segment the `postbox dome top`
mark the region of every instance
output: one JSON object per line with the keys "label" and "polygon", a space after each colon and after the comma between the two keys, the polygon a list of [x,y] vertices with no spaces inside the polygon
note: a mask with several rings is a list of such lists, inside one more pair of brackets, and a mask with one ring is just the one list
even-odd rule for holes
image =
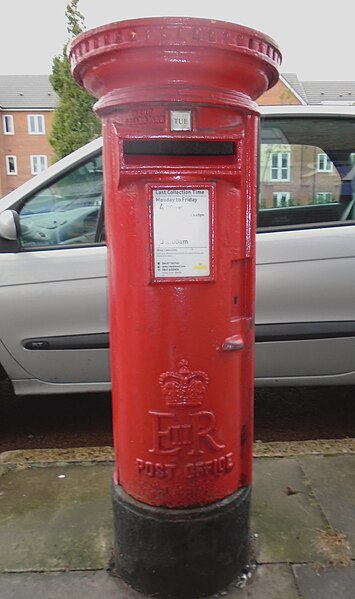
{"label": "postbox dome top", "polygon": [[[217,20],[185,17],[151,17],[111,23],[85,32],[74,39],[70,47],[70,60],[74,79],[100,100],[99,109],[131,101],[168,99],[179,88],[178,99],[197,99],[197,95],[205,98],[206,90],[210,90],[211,97],[220,91],[223,97],[230,98],[236,93],[254,100],[277,82],[279,74],[278,68],[281,63],[281,53],[277,45],[271,38],[256,30],[236,24]],[[181,92],[185,92],[186,98],[182,98]]]}

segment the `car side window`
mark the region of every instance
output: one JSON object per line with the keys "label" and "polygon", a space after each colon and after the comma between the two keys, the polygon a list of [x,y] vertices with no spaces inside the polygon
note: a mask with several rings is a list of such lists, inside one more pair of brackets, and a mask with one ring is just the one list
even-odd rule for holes
{"label": "car side window", "polygon": [[354,163],[355,141],[355,123],[354,119],[326,118],[291,118],[263,118],[261,131],[259,185],[258,228],[303,227],[333,223],[335,225],[355,218],[355,172]]}
{"label": "car side window", "polygon": [[103,183],[102,155],[100,154],[79,165],[27,199],[18,210],[20,225],[20,246],[22,250],[53,247],[61,247],[77,245],[91,245],[102,241],[102,217]]}

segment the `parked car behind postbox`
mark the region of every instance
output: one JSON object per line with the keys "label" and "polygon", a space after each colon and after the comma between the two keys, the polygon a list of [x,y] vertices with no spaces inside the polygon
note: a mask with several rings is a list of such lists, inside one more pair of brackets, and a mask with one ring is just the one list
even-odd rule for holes
{"label": "parked car behind postbox", "polygon": [[[296,106],[292,107],[262,107],[259,156],[260,160],[257,247],[256,362],[255,379],[257,385],[349,385],[355,382],[355,106],[329,107]],[[71,154],[0,200],[0,375],[10,379],[17,394],[103,391],[110,389],[107,289],[101,142],[100,138]]]}

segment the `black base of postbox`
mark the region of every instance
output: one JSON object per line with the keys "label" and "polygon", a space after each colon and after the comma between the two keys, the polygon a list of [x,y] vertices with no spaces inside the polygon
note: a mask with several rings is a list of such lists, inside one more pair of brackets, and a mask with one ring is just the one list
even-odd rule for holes
{"label": "black base of postbox", "polygon": [[115,564],[118,575],[135,589],[143,593],[162,599],[189,599],[210,595],[222,589],[241,574],[248,561],[249,539],[249,515],[251,488],[243,488],[222,500],[207,506],[189,509],[173,509],[154,507],[137,501],[126,494],[120,486],[113,484],[113,508],[115,543]]}

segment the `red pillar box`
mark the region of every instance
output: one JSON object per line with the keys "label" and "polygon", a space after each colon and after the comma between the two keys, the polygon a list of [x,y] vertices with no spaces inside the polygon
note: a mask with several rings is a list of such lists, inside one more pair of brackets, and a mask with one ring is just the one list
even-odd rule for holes
{"label": "red pillar box", "polygon": [[254,100],[277,81],[281,56],[273,41],[257,31],[225,22],[184,18],[150,18],[111,24],[80,35],[72,45],[70,55],[75,80],[99,99],[95,109],[103,121],[106,228],[109,253],[110,317],[114,442],[116,460],[113,495],[117,571],[138,590],[163,597],[189,597],[213,593],[241,573],[247,561],[253,427],[254,265],[258,110]]}

